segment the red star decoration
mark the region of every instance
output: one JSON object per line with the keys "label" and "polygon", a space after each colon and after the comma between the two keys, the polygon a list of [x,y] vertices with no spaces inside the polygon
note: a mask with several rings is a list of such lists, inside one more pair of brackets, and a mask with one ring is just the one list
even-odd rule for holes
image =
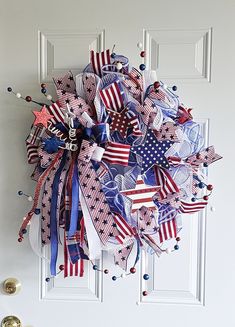
{"label": "red star decoration", "polygon": [[43,106],[41,110],[42,111],[33,111],[34,116],[35,114],[35,119],[33,125],[42,125],[47,128],[48,124],[48,120],[49,120],[55,116],[49,114],[47,110],[46,106]]}

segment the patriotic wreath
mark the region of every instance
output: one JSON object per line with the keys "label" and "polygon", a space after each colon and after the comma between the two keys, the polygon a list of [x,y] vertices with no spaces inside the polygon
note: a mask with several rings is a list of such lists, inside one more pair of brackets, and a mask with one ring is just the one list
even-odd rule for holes
{"label": "patriotic wreath", "polygon": [[[90,260],[94,269],[108,274],[108,269],[103,270],[93,261],[100,257],[102,250],[108,250],[114,257],[114,263],[126,271],[124,275],[135,273],[141,248],[158,256],[178,250],[180,238],[178,235],[182,227],[181,215],[194,213],[205,208],[213,188],[207,181],[204,168],[222,157],[215,153],[214,146],[205,147],[201,125],[193,120],[190,109],[185,108],[175,93],[177,86],[169,87],[158,81],[155,72],[147,70],[142,62],[138,70],[130,65],[127,57],[106,50],[100,53],[90,52],[90,62],[83,72],[75,76],[69,71],[65,76],[53,78],[58,98],[55,102],[51,95],[47,94],[46,85],[41,83],[41,90],[50,104],[36,102],[29,96],[23,97],[8,87],[8,91],[29,102],[36,103],[41,107],[40,111],[33,110],[35,118],[29,135],[26,140],[28,163],[36,165],[31,178],[37,182],[34,197],[27,196],[29,201],[33,201],[32,208],[24,218],[19,233],[18,242],[22,241],[30,223],[41,230],[40,245],[50,247],[50,266],[51,278],[59,271],[64,271],[65,278],[72,273],[70,267],[75,267],[73,274],[83,276],[84,270],[84,260]],[[61,247],[64,253],[64,262],[57,263],[58,254]],[[136,251],[135,260],[131,265],[127,261],[133,249]],[[30,227],[31,239],[39,233]],[[140,56],[145,58],[145,51],[141,51]],[[150,276],[146,274],[142,277],[147,280]],[[115,281],[119,276],[111,276]],[[22,190],[18,195],[25,195]],[[173,243],[167,241],[173,238]]]}

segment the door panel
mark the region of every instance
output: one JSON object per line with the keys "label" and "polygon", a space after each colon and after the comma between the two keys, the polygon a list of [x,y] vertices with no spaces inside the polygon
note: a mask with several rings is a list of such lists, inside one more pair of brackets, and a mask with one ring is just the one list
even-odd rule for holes
{"label": "door panel", "polygon": [[[120,325],[150,326],[157,323],[166,327],[193,326],[234,326],[235,320],[233,313],[234,275],[233,244],[234,219],[232,213],[234,173],[232,169],[234,154],[231,150],[233,123],[235,117],[232,97],[234,86],[235,65],[232,55],[235,51],[233,32],[235,27],[234,19],[235,5],[233,0],[219,1],[205,0],[191,1],[181,0],[173,2],[156,0],[111,2],[106,0],[94,1],[37,1],[23,0],[14,3],[1,0],[0,24],[1,42],[0,63],[1,67],[0,86],[1,98],[1,165],[0,194],[1,198],[0,259],[0,282],[9,277],[17,277],[22,282],[22,291],[14,297],[0,293],[0,320],[12,313],[21,319],[24,327],[41,327],[73,325],[119,326]],[[224,159],[211,167],[209,173],[210,180],[215,187],[209,208],[205,213],[184,217],[181,250],[159,259],[143,253],[137,274],[125,279],[120,279],[115,283],[110,279],[114,271],[113,260],[105,252],[99,266],[110,269],[110,275],[103,276],[93,270],[91,266],[85,267],[85,278],[64,279],[61,273],[55,280],[45,283],[45,279],[48,275],[48,264],[34,254],[27,239],[20,245],[17,241],[17,233],[23,217],[31,204],[16,195],[21,188],[28,194],[33,194],[34,183],[30,179],[31,169],[26,162],[26,152],[24,144],[32,119],[33,107],[10,96],[5,90],[9,85],[24,95],[30,95],[37,101],[41,100],[40,83],[46,81],[50,94],[56,95],[50,78],[71,69],[74,74],[79,73],[88,62],[90,48],[99,51],[116,45],[115,52],[126,55],[137,68],[141,62],[136,42],[142,42],[147,54],[145,61],[147,68],[157,69],[158,78],[170,85],[177,84],[177,92],[185,104],[194,108],[194,118],[200,122],[208,144],[214,144]],[[148,282],[143,282],[142,273],[147,271],[151,277]],[[141,298],[143,289],[148,289],[149,296]],[[215,213],[210,210],[211,206],[217,207]]]}

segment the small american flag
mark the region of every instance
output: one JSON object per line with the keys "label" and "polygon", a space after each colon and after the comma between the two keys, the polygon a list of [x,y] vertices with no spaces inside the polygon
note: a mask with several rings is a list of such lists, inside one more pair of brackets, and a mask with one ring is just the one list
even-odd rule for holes
{"label": "small american flag", "polygon": [[179,192],[179,188],[178,187],[168,172],[164,169],[158,166],[155,166],[154,170],[155,172],[156,180],[156,184],[161,186],[160,190],[159,191],[160,199],[164,199],[168,194],[177,193]]}
{"label": "small american flag", "polygon": [[108,142],[104,153],[102,159],[103,160],[109,163],[113,164],[117,164],[125,166],[128,166],[129,157],[130,153],[130,145],[113,142]]}
{"label": "small american flag", "polygon": [[102,74],[102,67],[105,65],[111,64],[110,50],[108,49],[100,53],[98,53],[93,50],[90,53],[90,57],[91,63],[93,70],[96,75],[101,76]]}
{"label": "small american flag", "polygon": [[209,202],[197,202],[189,203],[182,201],[181,200],[181,204],[179,208],[180,212],[185,213],[195,213],[205,208],[208,203]]}
{"label": "small american flag", "polygon": [[120,110],[124,108],[124,93],[121,89],[119,85],[121,83],[118,81],[116,81],[112,83],[107,87],[101,90],[100,91],[100,95],[103,102],[106,108],[109,109],[116,111],[122,111]]}

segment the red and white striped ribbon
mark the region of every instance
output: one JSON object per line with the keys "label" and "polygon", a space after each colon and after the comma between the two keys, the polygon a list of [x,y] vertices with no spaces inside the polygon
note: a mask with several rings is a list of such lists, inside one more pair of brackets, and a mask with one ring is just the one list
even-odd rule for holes
{"label": "red and white striped ribbon", "polygon": [[55,124],[59,122],[64,122],[64,114],[61,108],[60,107],[58,100],[57,102],[55,102],[48,107],[48,111],[51,115],[55,116],[54,117],[50,119],[53,124]]}
{"label": "red and white striped ribbon", "polygon": [[118,236],[116,236],[116,238],[121,244],[125,243],[128,239],[134,235],[133,229],[132,228],[120,214],[116,213],[113,214],[113,215],[115,223],[119,232]]}
{"label": "red and white striped ribbon", "polygon": [[179,188],[178,187],[169,173],[164,169],[158,166],[155,166],[154,170],[155,172],[156,180],[156,184],[161,186],[160,190],[159,191],[160,198],[161,200],[165,198],[168,194],[177,193],[179,192]]}
{"label": "red and white striped ribbon", "polygon": [[100,90],[100,95],[103,102],[106,108],[109,109],[116,111],[120,111],[124,107],[123,98],[122,92],[119,86],[119,82],[117,81],[112,83],[107,87],[105,88]]}
{"label": "red and white striped ribbon", "polygon": [[93,70],[95,74],[101,76],[102,74],[102,67],[105,65],[111,64],[111,61],[110,50],[108,49],[102,52],[98,53],[93,50],[90,53],[90,59]]}
{"label": "red and white striped ribbon", "polygon": [[161,243],[168,239],[175,238],[177,235],[177,229],[176,222],[175,218],[171,220],[170,221],[164,222],[159,225],[159,238]]}
{"label": "red and white striped ribbon", "polygon": [[130,145],[118,143],[116,142],[108,142],[104,153],[102,159],[103,160],[109,163],[114,164],[119,164],[124,166],[128,166],[129,157],[130,153]]}
{"label": "red and white striped ribbon", "polygon": [[195,213],[205,208],[208,203],[209,202],[195,202],[189,203],[182,201],[181,200],[181,204],[179,208],[180,212],[185,213]]}

